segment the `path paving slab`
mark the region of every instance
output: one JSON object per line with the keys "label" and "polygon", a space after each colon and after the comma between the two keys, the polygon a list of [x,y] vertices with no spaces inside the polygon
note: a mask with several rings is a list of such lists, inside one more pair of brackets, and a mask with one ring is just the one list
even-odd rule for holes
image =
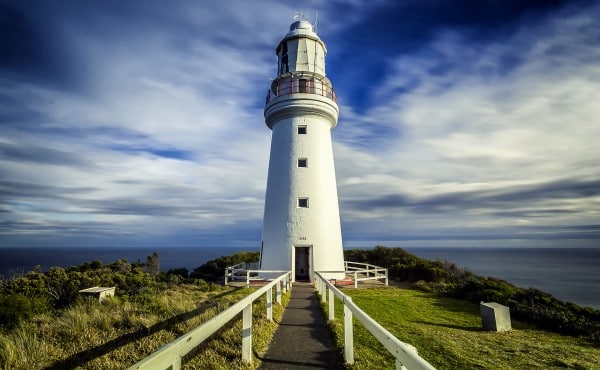
{"label": "path paving slab", "polygon": [[280,323],[277,329],[259,368],[264,370],[287,369],[344,369],[341,358],[337,354],[329,335],[323,315],[320,309],[317,295],[311,283],[295,282],[291,291],[291,296]]}

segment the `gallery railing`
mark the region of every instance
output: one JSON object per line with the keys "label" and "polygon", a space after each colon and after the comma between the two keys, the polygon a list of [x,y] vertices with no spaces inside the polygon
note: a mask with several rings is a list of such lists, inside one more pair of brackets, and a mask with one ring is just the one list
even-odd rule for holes
{"label": "gallery railing", "polygon": [[301,93],[302,94],[309,94],[322,96],[337,102],[337,97],[332,86],[326,82],[320,80],[316,78],[307,78],[303,76],[293,76],[295,77],[273,81],[271,88],[267,91],[266,100],[267,105],[272,99],[282,96]]}

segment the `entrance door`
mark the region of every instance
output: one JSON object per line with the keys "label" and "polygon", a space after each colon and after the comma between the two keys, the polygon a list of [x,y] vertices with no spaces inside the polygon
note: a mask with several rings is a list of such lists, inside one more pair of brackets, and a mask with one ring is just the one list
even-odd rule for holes
{"label": "entrance door", "polygon": [[295,281],[310,281],[310,276],[309,272],[310,266],[310,247],[307,246],[295,247]]}

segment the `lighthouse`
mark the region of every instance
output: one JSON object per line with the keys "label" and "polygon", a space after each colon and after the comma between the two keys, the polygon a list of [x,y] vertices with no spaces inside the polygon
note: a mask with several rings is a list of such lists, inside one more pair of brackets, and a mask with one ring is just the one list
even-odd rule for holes
{"label": "lighthouse", "polygon": [[287,33],[276,47],[277,62],[277,76],[272,82],[267,95],[264,112],[265,122],[272,134],[263,224],[260,264],[262,270],[291,270],[295,280],[313,280],[315,271],[322,272],[327,278],[344,279],[344,263],[338,200],[331,135],[331,131],[337,124],[339,110],[331,81],[326,77],[325,66],[326,47],[309,21],[301,19],[292,23]]}

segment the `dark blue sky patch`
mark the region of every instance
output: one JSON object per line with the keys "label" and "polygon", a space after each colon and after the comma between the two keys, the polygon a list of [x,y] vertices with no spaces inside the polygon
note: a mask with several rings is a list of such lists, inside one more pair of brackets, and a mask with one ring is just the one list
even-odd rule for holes
{"label": "dark blue sky patch", "polygon": [[[549,11],[558,9],[566,4],[589,3],[589,1],[558,1],[512,0],[502,1],[458,0],[450,2],[428,1],[415,1],[388,2],[373,11],[359,23],[328,37],[337,47],[332,49],[328,55],[328,62],[332,67],[328,72],[334,84],[345,91],[359,113],[363,113],[367,107],[374,103],[374,92],[390,72],[390,66],[388,62],[402,55],[414,52],[429,44],[440,31],[453,30],[464,37],[467,44],[484,44],[506,38],[514,33],[523,22],[530,22],[544,17]],[[516,55],[505,55],[495,73],[506,73],[520,61]],[[438,64],[437,69],[430,71],[435,74],[444,73],[446,69],[443,64]]]}
{"label": "dark blue sky patch", "polygon": [[87,66],[79,56],[70,49],[69,43],[58,34],[55,22],[48,12],[44,2],[38,2],[29,5],[25,2],[0,3],[0,20],[9,19],[7,22],[0,21],[0,76],[11,76],[16,79],[61,89],[67,91],[76,91],[81,89],[88,73]]}
{"label": "dark blue sky patch", "polygon": [[370,149],[378,147],[384,147],[390,140],[398,140],[401,135],[401,130],[388,124],[355,121],[349,122],[346,124],[359,125],[361,126],[353,128],[351,127],[345,128],[346,123],[342,119],[339,124],[341,125],[332,132],[332,137],[337,141],[339,141],[356,148]]}
{"label": "dark blue sky patch", "polygon": [[157,157],[187,161],[194,160],[195,156],[192,152],[184,150],[175,149],[167,148],[160,148],[159,146],[131,145],[122,145],[112,144],[105,147],[115,151],[131,154],[147,153]]}

